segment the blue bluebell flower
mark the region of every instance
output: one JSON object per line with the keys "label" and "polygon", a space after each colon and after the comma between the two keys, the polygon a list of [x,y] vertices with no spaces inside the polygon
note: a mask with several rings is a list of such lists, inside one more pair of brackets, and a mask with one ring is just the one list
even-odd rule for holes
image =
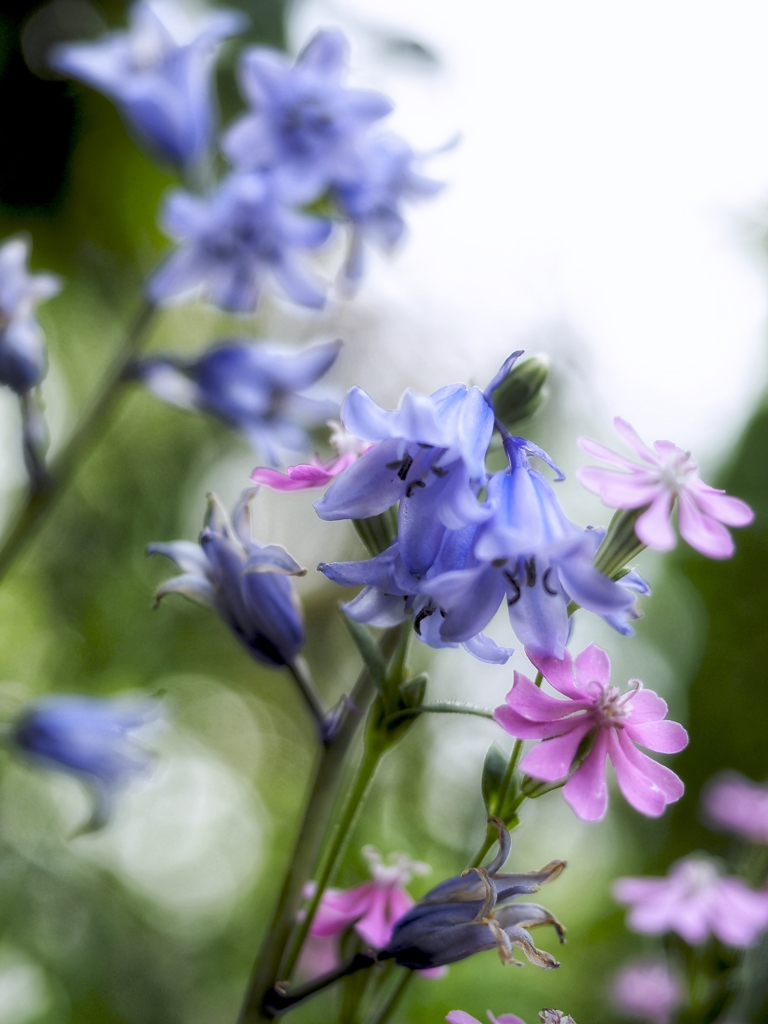
{"label": "blue bluebell flower", "polygon": [[98,42],[61,44],[53,51],[52,64],[55,69],[88,85],[108,96],[118,107],[129,127],[149,150],[180,168],[192,166],[203,157],[210,145],[215,126],[212,90],[213,62],[216,46],[222,39],[242,31],[247,21],[240,13],[221,9],[210,13],[199,28],[189,24],[182,8],[171,2],[163,4],[140,0],[130,9],[130,26],[127,31],[113,32]]}
{"label": "blue bluebell flower", "polygon": [[258,489],[254,488],[244,492],[234,510],[231,521],[216,497],[210,495],[207,519],[198,544],[185,541],[151,544],[147,554],[161,554],[171,559],[183,574],[172,578],[157,589],[156,605],[168,594],[179,594],[198,604],[215,610],[242,644],[256,660],[273,668],[294,663],[305,641],[301,608],[290,577],[304,575],[306,571],[279,545],[260,546],[251,537],[249,504]]}
{"label": "blue bluebell flower", "polygon": [[322,195],[333,182],[356,176],[363,170],[364,162],[358,151],[359,144],[371,125],[391,112],[393,104],[378,92],[346,88],[343,83],[349,48],[343,34],[336,30],[322,30],[311,39],[292,66],[280,52],[260,47],[250,49],[241,57],[240,82],[243,95],[254,110],[239,119],[223,136],[223,150],[236,168],[243,170],[272,170],[280,196],[292,202],[308,202]]}
{"label": "blue bluebell flower", "polygon": [[149,766],[151,759],[149,753],[130,733],[158,717],[158,705],[154,700],[136,701],[94,698],[76,695],[44,697],[28,707],[12,728],[11,740],[15,747],[33,760],[47,767],[73,774],[87,784],[95,796],[95,809],[89,827],[98,827],[108,820],[116,793],[130,780]]}
{"label": "blue bluebell flower", "polygon": [[439,608],[424,590],[428,591],[430,576],[463,569],[471,550],[475,527],[471,526],[455,531],[443,530],[443,539],[435,561],[423,580],[408,572],[401,556],[399,541],[395,541],[385,552],[368,560],[351,562],[321,563],[318,568],[331,580],[345,586],[363,586],[362,590],[353,600],[342,605],[346,614],[357,621],[385,629],[398,624],[412,616],[414,631],[420,640],[431,647],[440,648],[460,646],[479,661],[494,664],[505,664],[514,652],[512,648],[499,647],[491,638],[480,632],[459,644],[446,641],[440,635],[442,616]]}
{"label": "blue bluebell flower", "polygon": [[445,881],[430,891],[396,922],[389,944],[377,953],[377,960],[393,959],[397,964],[415,970],[429,969],[456,962],[480,951],[497,948],[503,964],[517,964],[512,952],[515,946],[521,948],[531,962],[545,969],[553,969],[561,966],[551,954],[536,947],[527,929],[548,924],[553,926],[560,940],[564,942],[565,930],[555,917],[541,905],[530,903],[509,904],[508,900],[537,892],[541,885],[557,878],[566,866],[564,861],[553,861],[537,872],[514,874],[500,872],[510,850],[509,834],[500,819],[492,818],[500,833],[500,854],[486,867],[476,868]]}
{"label": "blue bluebell flower", "polygon": [[460,643],[484,628],[505,598],[512,627],[525,648],[540,656],[563,658],[569,633],[568,605],[570,601],[609,619],[625,616],[635,601],[631,591],[600,573],[591,562],[596,548],[595,536],[567,520],[548,481],[530,466],[530,455],[538,455],[550,461],[544,452],[524,439],[506,437],[505,444],[511,468],[494,475],[488,483],[487,504],[492,514],[477,530],[466,570],[447,572],[430,580],[424,587],[442,612],[441,638]]}
{"label": "blue bluebell flower", "polygon": [[35,305],[59,293],[61,286],[60,278],[50,273],[30,274],[26,268],[31,245],[26,237],[16,237],[6,240],[0,247],[0,383],[23,395],[40,383],[46,371],[47,360],[43,332],[35,316]]}
{"label": "blue bluebell flower", "polygon": [[315,507],[320,517],[327,520],[360,519],[378,515],[399,501],[399,552],[409,573],[421,578],[435,562],[446,529],[458,529],[483,520],[488,513],[476,498],[486,479],[485,455],[494,427],[494,412],[479,388],[456,384],[445,387],[426,397],[406,391],[397,410],[384,411],[361,388],[353,387],[343,401],[342,417],[346,430],[363,440],[376,443],[334,481]]}
{"label": "blue bluebell flower", "polygon": [[135,372],[152,392],[169,403],[191,410],[201,410],[212,414],[242,433],[262,456],[273,465],[279,464],[281,449],[306,450],[310,444],[307,429],[322,423],[338,413],[338,403],[301,394],[317,381],[333,364],[341,347],[341,341],[311,345],[299,350],[253,343],[246,340],[234,340],[214,345],[195,360],[185,360],[175,357],[150,357],[138,363]]}
{"label": "blue bluebell flower", "polygon": [[333,194],[341,212],[352,224],[352,239],[344,273],[350,282],[356,282],[362,277],[365,242],[371,242],[386,251],[391,250],[402,237],[406,226],[401,207],[403,201],[428,198],[436,194],[444,187],[442,183],[420,174],[416,169],[418,158],[406,141],[392,133],[382,133],[368,137],[360,144],[357,165],[354,173],[349,173],[334,182]]}
{"label": "blue bluebell flower", "polygon": [[161,219],[163,230],[178,242],[178,247],[154,273],[148,283],[147,293],[149,300],[160,303],[187,298],[197,293],[224,309],[236,312],[250,312],[256,308],[266,280],[271,277],[292,301],[313,308],[323,307],[325,293],[308,275],[297,260],[297,252],[316,249],[328,239],[332,226],[327,220],[292,211],[278,199],[270,175],[235,173],[223,179],[213,194],[203,198],[180,190],[173,191],[166,200]]}

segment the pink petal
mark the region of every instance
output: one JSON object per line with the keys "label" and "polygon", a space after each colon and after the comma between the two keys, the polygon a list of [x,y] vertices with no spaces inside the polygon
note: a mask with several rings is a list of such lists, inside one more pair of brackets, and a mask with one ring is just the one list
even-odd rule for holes
{"label": "pink petal", "polygon": [[728,526],[739,527],[746,526],[754,520],[754,512],[747,503],[739,499],[728,495],[723,491],[710,487],[699,480],[695,480],[688,487],[702,512]]}
{"label": "pink petal", "polygon": [[628,470],[633,470],[637,469],[637,464],[616,453],[599,443],[589,438],[581,437],[576,441],[580,448],[587,454],[607,462],[620,468]]}
{"label": "pink petal", "polygon": [[445,1018],[448,1024],[482,1024],[478,1020],[466,1012],[459,1010],[455,1010],[450,1012]]}
{"label": "pink petal", "polygon": [[376,886],[366,913],[355,923],[355,929],[362,939],[376,949],[386,946],[391,936],[394,923],[414,902],[403,892],[397,893],[405,899],[395,899],[395,914],[392,914],[391,902],[395,893],[390,889],[380,886]]}
{"label": "pink petal", "polygon": [[676,538],[670,520],[673,496],[666,490],[657,495],[647,510],[639,517],[635,525],[635,532],[640,541],[647,546],[656,550],[665,551],[671,550],[676,545]]}
{"label": "pink petal", "polygon": [[593,724],[590,720],[584,721],[582,717],[580,725],[564,735],[548,739],[532,748],[522,759],[520,766],[523,771],[534,778],[548,782],[554,782],[566,778],[580,743]]}
{"label": "pink petal", "polygon": [[588,821],[596,821],[604,816],[607,806],[607,787],[605,774],[607,751],[607,740],[605,730],[601,730],[596,739],[595,745],[583,763],[565,785],[562,794],[579,818]]}
{"label": "pink petal", "polygon": [[491,1024],[525,1024],[525,1022],[520,1018],[512,1014],[503,1014],[497,1018],[489,1012],[488,1017]]}
{"label": "pink petal", "polygon": [[354,452],[336,457],[323,465],[316,457],[311,464],[301,464],[289,467],[286,474],[264,467],[255,468],[250,478],[257,484],[263,484],[277,490],[284,492],[323,486],[357,460],[358,456]]}
{"label": "pink petal", "polygon": [[768,930],[768,897],[766,893],[752,890],[738,878],[723,878],[719,880],[716,896],[718,905],[714,909],[711,922],[712,931],[726,944],[738,947],[751,946],[763,931]]}
{"label": "pink petal", "polygon": [[625,730],[617,731],[612,729],[610,741],[610,755],[621,791],[625,798],[635,809],[649,817],[656,817],[663,813],[666,805],[679,799],[683,795],[684,785],[677,775],[669,769],[650,758],[635,748]]}
{"label": "pink petal", "polygon": [[719,522],[701,512],[694,499],[687,491],[682,491],[678,496],[679,506],[678,516],[680,532],[687,543],[704,555],[716,559],[730,558],[734,550],[734,543],[727,529]]}
{"label": "pink petal", "polygon": [[616,880],[612,887],[612,895],[617,902],[624,904],[630,904],[647,900],[663,893],[669,886],[669,881],[665,878],[641,877],[627,877]]}
{"label": "pink petal", "polygon": [[578,727],[584,716],[577,716],[549,722],[533,722],[520,716],[515,710],[503,705],[494,710],[493,716],[495,721],[510,735],[519,739],[529,739],[542,740],[563,735]]}
{"label": "pink petal", "polygon": [[586,695],[579,690],[575,682],[573,665],[570,653],[566,650],[563,660],[550,657],[543,657],[526,648],[526,655],[531,662],[550,684],[563,694],[576,700],[584,700]]}
{"label": "pink petal", "polygon": [[420,970],[416,972],[422,977],[434,980],[444,977],[448,972],[448,965],[442,965],[442,966]]}
{"label": "pink petal", "polygon": [[666,702],[653,691],[645,689],[640,689],[626,702],[630,712],[628,720],[634,725],[662,720],[666,715],[668,710]]}
{"label": "pink petal", "polygon": [[655,752],[670,754],[679,752],[688,745],[689,737],[683,726],[678,723],[670,721],[662,721],[642,723],[636,723],[630,719],[625,724],[625,731],[634,742],[646,748]]}
{"label": "pink petal", "polygon": [[327,937],[337,935],[344,931],[366,912],[376,889],[374,883],[370,882],[344,891],[330,889],[325,892],[312,922],[310,933],[316,937]]}
{"label": "pink petal", "polygon": [[550,721],[562,718],[588,704],[583,699],[579,701],[564,701],[545,694],[526,677],[515,671],[513,687],[507,695],[506,700],[507,705],[523,717],[533,721]]}
{"label": "pink petal", "polygon": [[657,467],[659,463],[659,459],[644,443],[631,425],[619,417],[615,417],[613,423],[616,430],[619,435],[630,448],[641,458],[646,462]]}
{"label": "pink petal", "polygon": [[595,681],[601,684],[608,684],[610,680],[610,661],[607,652],[592,643],[576,656],[575,663],[575,677],[579,688],[583,693],[589,683]]}
{"label": "pink petal", "polygon": [[651,503],[659,492],[661,485],[656,481],[647,482],[639,476],[617,473],[613,471],[592,467],[577,470],[577,479],[587,490],[598,495],[606,506],[613,508],[630,509],[642,507]]}

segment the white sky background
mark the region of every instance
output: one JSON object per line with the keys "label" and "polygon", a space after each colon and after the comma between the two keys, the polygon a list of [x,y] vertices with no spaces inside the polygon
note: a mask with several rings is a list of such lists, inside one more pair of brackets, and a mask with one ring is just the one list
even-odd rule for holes
{"label": "white sky background", "polygon": [[[297,49],[318,26],[339,25],[353,42],[353,84],[377,86],[395,98],[398,109],[391,124],[421,151],[440,144],[461,131],[461,146],[434,162],[433,173],[451,183],[442,196],[410,211],[411,237],[393,261],[377,260],[353,306],[386,312],[383,339],[355,377],[381,401],[396,399],[405,378],[427,392],[451,380],[472,378],[481,384],[512,347],[549,348],[558,360],[580,364],[590,394],[583,396],[597,435],[610,439],[610,417],[620,413],[650,440],[667,436],[711,464],[735,439],[764,385],[768,266],[759,255],[759,225],[768,218],[768,6],[759,0],[715,4],[678,0],[617,3],[613,0],[473,0],[309,0],[294,7],[289,36]],[[416,40],[433,51],[441,63],[431,71],[414,59],[394,58],[383,41],[387,35]]]}

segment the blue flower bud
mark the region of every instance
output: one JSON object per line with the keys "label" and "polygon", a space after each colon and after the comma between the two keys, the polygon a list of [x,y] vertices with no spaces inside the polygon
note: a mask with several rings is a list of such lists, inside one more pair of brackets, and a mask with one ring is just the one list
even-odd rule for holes
{"label": "blue flower bud", "polygon": [[251,489],[244,492],[233,513],[231,521],[215,496],[210,495],[208,517],[198,545],[185,541],[151,544],[147,554],[163,554],[176,563],[182,574],[167,581],[157,590],[156,605],[167,594],[178,593],[197,603],[214,609],[255,659],[272,667],[280,667],[294,662],[305,642],[301,610],[290,576],[306,573],[280,545],[260,546],[250,538],[249,504],[258,489]]}
{"label": "blue flower bud", "polygon": [[30,274],[26,267],[31,244],[26,237],[15,237],[8,240],[0,246],[0,383],[23,395],[40,383],[47,369],[47,358],[42,330],[34,314],[34,305],[57,294],[61,286],[59,278],[51,274]]}

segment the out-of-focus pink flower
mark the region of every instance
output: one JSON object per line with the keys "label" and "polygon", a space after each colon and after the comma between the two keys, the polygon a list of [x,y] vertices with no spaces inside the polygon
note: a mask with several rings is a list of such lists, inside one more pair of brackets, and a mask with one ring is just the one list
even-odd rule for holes
{"label": "out-of-focus pink flower", "polygon": [[266,467],[257,467],[250,476],[253,481],[279,491],[290,491],[320,487],[325,485],[354,463],[371,445],[346,432],[341,424],[335,421],[328,421],[331,428],[331,443],[338,453],[335,457],[324,463],[315,455],[309,464],[302,464],[290,467],[285,474]]}
{"label": "out-of-focus pink flower", "polygon": [[[464,1011],[458,1010],[450,1011],[445,1019],[450,1024],[482,1024],[477,1019]],[[503,1014],[497,1017],[488,1010],[487,1015],[490,1024],[526,1024],[518,1017],[511,1014]]]}
{"label": "out-of-focus pink flower", "polygon": [[675,547],[676,539],[670,521],[673,504],[677,499],[679,531],[689,544],[706,556],[718,559],[729,558],[735,549],[727,527],[747,526],[755,515],[746,503],[707,485],[700,479],[696,464],[691,455],[668,441],[657,440],[650,450],[628,423],[616,416],[614,426],[623,440],[641,460],[640,465],[587,438],[579,438],[579,445],[585,452],[610,464],[614,469],[588,467],[578,472],[579,481],[589,490],[598,495],[607,506],[618,509],[638,509],[648,506],[635,524],[636,535],[644,545],[665,552]]}
{"label": "out-of-focus pink flower", "polygon": [[[504,730],[516,738],[543,740],[525,755],[520,767],[533,778],[552,783],[568,778],[562,793],[579,818],[589,821],[599,820],[607,809],[606,758],[612,761],[622,794],[637,811],[653,818],[662,814],[667,804],[678,800],[684,792],[683,783],[673,772],[636,749],[635,743],[660,753],[676,753],[685,747],[689,739],[683,726],[665,720],[667,703],[636,680],[633,688],[621,696],[618,688],[610,685],[610,662],[607,653],[592,643],[573,660],[567,650],[562,660],[525,653],[547,681],[568,699],[564,701],[544,693],[525,676],[517,672],[505,704],[495,710],[494,717]],[[568,779],[582,741],[592,739],[592,748]]]}
{"label": "out-of-focus pink flower", "polygon": [[675,1010],[683,1003],[683,987],[679,976],[662,960],[638,960],[624,966],[615,977],[611,992],[612,1000],[616,1008],[628,1016],[648,1021],[652,1024],[669,1024]]}
{"label": "out-of-focus pink flower", "polygon": [[631,907],[627,925],[635,931],[648,934],[660,934],[674,930],[690,945],[700,944],[712,934],[729,946],[740,948],[751,946],[768,927],[768,892],[751,890],[741,879],[722,875],[714,861],[699,853],[676,861],[665,878],[623,878],[614,883],[613,893],[616,900]]}
{"label": "out-of-focus pink flower", "polygon": [[768,844],[768,786],[755,783],[736,772],[725,772],[712,779],[703,794],[702,805],[706,816],[713,825],[738,834],[757,843]]}

